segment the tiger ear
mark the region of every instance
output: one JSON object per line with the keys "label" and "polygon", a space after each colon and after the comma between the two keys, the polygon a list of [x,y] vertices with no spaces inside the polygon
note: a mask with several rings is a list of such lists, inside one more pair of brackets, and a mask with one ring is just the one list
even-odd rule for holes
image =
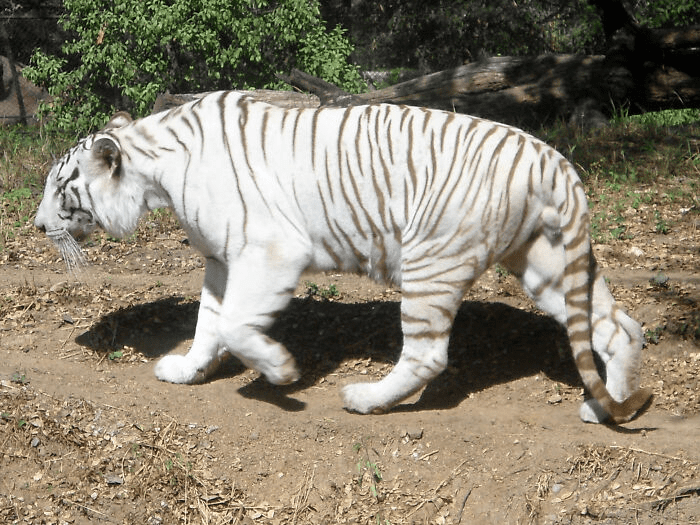
{"label": "tiger ear", "polygon": [[110,129],[122,127],[132,122],[132,119],[129,113],[124,111],[120,111],[115,113],[103,128],[101,131],[105,131]]}
{"label": "tiger ear", "polygon": [[118,144],[113,139],[104,137],[97,140],[93,146],[93,157],[99,161],[104,163],[109,170],[111,175],[118,174],[121,163],[121,152]]}

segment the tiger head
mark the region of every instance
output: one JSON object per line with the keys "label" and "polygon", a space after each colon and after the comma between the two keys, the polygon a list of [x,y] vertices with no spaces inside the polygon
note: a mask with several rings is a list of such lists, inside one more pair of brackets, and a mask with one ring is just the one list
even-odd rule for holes
{"label": "tiger head", "polygon": [[66,243],[75,245],[75,239],[79,240],[99,227],[116,237],[128,236],[136,227],[138,219],[143,212],[139,195],[139,181],[127,176],[123,160],[121,144],[112,131],[132,123],[127,113],[117,113],[102,130],[82,140],[53,165],[47,177],[43,198],[36,213],[35,226],[46,233],[58,246],[65,258],[66,254],[64,250]]}

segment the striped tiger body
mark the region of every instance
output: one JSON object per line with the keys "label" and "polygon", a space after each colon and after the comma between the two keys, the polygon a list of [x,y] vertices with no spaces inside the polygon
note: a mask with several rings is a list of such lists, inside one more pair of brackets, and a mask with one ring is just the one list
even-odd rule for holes
{"label": "striped tiger body", "polygon": [[[572,166],[551,147],[515,128],[455,113],[390,105],[310,109],[280,109],[235,93],[224,92],[133,122],[119,114],[101,131],[80,142],[51,170],[35,223],[54,239],[79,236],[99,226],[115,237],[131,234],[143,212],[158,207],[171,206],[191,240],[207,261],[195,338],[187,355],[166,355],[154,369],[158,379],[178,383],[201,382],[213,371],[226,351],[279,385],[298,379],[295,363],[285,348],[262,333],[290,300],[302,272],[307,268],[364,271],[376,279],[393,281],[401,286],[402,354],[392,371],[379,382],[346,385],[343,392],[346,409],[361,413],[385,412],[445,370],[450,331],[464,294],[481,273],[498,260],[516,274],[537,305],[566,326],[576,364],[592,397],[581,406],[581,418],[593,422],[630,420],[650,398],[648,390],[638,389],[638,368],[642,338],[641,328],[617,306],[597,269],[591,250],[587,203],[582,185]],[[594,364],[592,346],[605,364],[607,379],[603,383]]]}

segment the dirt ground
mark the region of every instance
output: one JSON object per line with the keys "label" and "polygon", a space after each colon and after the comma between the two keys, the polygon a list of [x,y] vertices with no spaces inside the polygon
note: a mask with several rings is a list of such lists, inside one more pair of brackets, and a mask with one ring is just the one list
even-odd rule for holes
{"label": "dirt ground", "polygon": [[[653,388],[656,400],[646,414],[621,428],[585,424],[577,418],[583,390],[570,358],[564,330],[532,307],[511,275],[493,269],[470,291],[459,313],[451,341],[449,369],[422,392],[389,414],[365,416],[344,412],[339,394],[343,384],[386,375],[400,350],[399,291],[353,275],[330,273],[305,275],[295,299],[269,333],[293,352],[304,374],[298,384],[276,388],[231,359],[214,380],[195,386],[164,384],[153,377],[154,362],[165,353],[186,353],[194,332],[203,266],[179,229],[146,221],[136,236],[122,243],[98,234],[85,249],[90,266],[79,282],[69,276],[51,243],[38,233],[16,238],[0,256],[0,522],[48,524],[118,523],[151,525],[177,523],[365,524],[586,523],[688,524],[700,522],[700,255],[700,214],[671,203],[665,208],[628,210],[628,237],[594,247],[614,294],[643,325],[650,343],[643,349],[643,384]],[[669,231],[661,235],[650,217],[660,211],[668,219]]]}

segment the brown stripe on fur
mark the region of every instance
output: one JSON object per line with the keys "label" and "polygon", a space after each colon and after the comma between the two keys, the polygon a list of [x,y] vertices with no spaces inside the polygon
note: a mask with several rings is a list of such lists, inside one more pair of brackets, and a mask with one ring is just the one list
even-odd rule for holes
{"label": "brown stripe on fur", "polygon": [[407,154],[407,165],[409,173],[413,191],[417,189],[418,184],[417,179],[417,173],[416,168],[413,161],[413,157],[412,153],[414,148],[413,140],[414,142],[413,127],[412,125],[413,121],[413,116],[410,119],[408,130],[408,135],[407,139],[408,143]]}
{"label": "brown stripe on fur", "polygon": [[[573,260],[567,262],[564,273],[565,276],[570,276],[575,274],[584,273],[588,274],[591,262],[590,261],[590,255],[588,251],[587,251],[578,256]],[[588,293],[586,286],[586,290],[582,293]]]}
{"label": "brown stripe on fur", "polygon": [[449,321],[451,322],[454,320],[455,314],[451,309],[444,307],[440,305],[433,304],[429,304],[429,308],[430,307],[438,311],[444,317]]}
{"label": "brown stripe on fur", "polygon": [[430,324],[430,320],[413,316],[407,314],[402,312],[401,315],[401,320],[403,323],[424,324]]}
{"label": "brown stripe on fur", "polygon": [[337,268],[342,268],[342,258],[334,252],[325,239],[322,240],[322,245],[324,249],[329,255],[334,262]]}
{"label": "brown stripe on fur", "polygon": [[444,139],[447,133],[448,128],[455,118],[455,112],[449,112],[442,126],[441,131],[439,135],[441,141],[440,148],[441,151],[444,151],[445,144]]}
{"label": "brown stripe on fur", "polygon": [[317,184],[318,192],[321,203],[323,210],[325,223],[327,224],[329,232],[330,232],[332,237],[334,238],[338,245],[343,245],[341,240],[336,233],[334,228],[332,226],[329,214],[328,213],[328,207],[321,191],[320,184],[318,181]]}
{"label": "brown stripe on fur", "polygon": [[576,364],[577,368],[581,371],[586,370],[596,371],[597,370],[593,356],[592,352],[583,352],[576,356],[575,357]]}
{"label": "brown stripe on fur", "polygon": [[[350,211],[352,220],[356,231],[361,235],[364,240],[367,240],[367,234],[361,226],[357,213],[350,199],[344,184],[345,177],[341,176],[339,179],[342,196]],[[355,183],[350,166],[348,157],[346,155],[346,166],[351,183]]]}
{"label": "brown stripe on fur", "polygon": [[581,299],[577,300],[572,298],[567,301],[567,308],[571,308],[571,307],[585,311],[588,311],[589,300],[587,296],[585,296]]}
{"label": "brown stripe on fur", "polygon": [[[443,331],[423,331],[416,333],[408,333],[404,332],[404,337],[406,338],[422,340],[426,339],[435,340],[439,340],[443,339],[448,336],[447,332]],[[402,323],[403,321],[403,315],[402,317]]]}
{"label": "brown stripe on fur", "polygon": [[389,226],[387,222],[386,204],[384,196],[384,193],[379,186],[375,171],[372,174],[372,182],[377,200],[378,210],[378,214],[382,222],[383,230],[388,232]]}
{"label": "brown stripe on fur", "polygon": [[292,132],[292,140],[291,149],[293,156],[296,149],[296,138],[298,134],[298,127],[301,116],[301,110],[297,109],[293,111],[294,120],[292,126],[293,131]]}
{"label": "brown stripe on fur", "polygon": [[[588,326],[589,317],[587,312],[578,312],[580,313],[575,313],[571,315],[567,316],[567,325],[571,326],[576,323],[584,323]],[[569,337],[571,338],[576,334],[570,334]],[[584,332],[588,332],[587,328]]]}
{"label": "brown stripe on fur", "polygon": [[368,259],[364,252],[358,249],[354,244],[350,236],[343,229],[339,229],[339,233],[344,239],[346,244],[352,252],[356,260],[363,269],[366,269]]}

